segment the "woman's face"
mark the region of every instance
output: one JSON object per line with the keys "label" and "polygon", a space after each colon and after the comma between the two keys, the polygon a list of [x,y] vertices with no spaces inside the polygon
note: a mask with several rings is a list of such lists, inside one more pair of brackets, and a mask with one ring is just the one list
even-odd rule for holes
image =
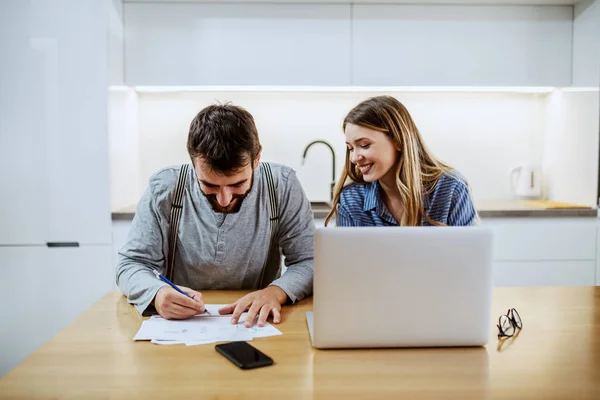
{"label": "woman's face", "polygon": [[366,182],[371,182],[382,179],[388,174],[393,175],[395,172],[395,168],[399,155],[398,149],[392,139],[384,133],[356,125],[348,123],[345,129],[346,144],[349,151],[350,161],[359,168]]}

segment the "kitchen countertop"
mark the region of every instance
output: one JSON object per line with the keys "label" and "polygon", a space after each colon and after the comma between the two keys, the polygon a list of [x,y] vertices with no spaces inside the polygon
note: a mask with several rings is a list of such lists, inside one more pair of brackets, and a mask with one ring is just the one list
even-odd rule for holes
{"label": "kitchen countertop", "polygon": [[[570,208],[546,208],[543,206],[533,205],[523,201],[515,200],[503,200],[491,201],[478,201],[476,205],[480,218],[512,218],[527,217],[544,218],[567,217],[597,217],[598,212],[595,207],[578,206],[571,205]],[[135,214],[136,204],[131,206],[112,211],[112,220],[131,220]],[[327,215],[330,208],[328,204],[324,202],[312,202],[313,215],[315,219],[324,219]],[[557,206],[554,204],[550,204],[545,207],[552,207]]]}

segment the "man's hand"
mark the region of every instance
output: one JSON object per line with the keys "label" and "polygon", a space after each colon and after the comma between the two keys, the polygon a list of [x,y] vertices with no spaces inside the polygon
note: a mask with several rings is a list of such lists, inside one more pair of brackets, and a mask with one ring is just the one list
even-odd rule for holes
{"label": "man's hand", "polygon": [[220,309],[218,313],[222,315],[234,312],[231,320],[232,324],[237,324],[242,313],[248,309],[248,313],[244,325],[249,328],[253,325],[255,317],[259,315],[257,326],[264,327],[270,314],[273,314],[273,323],[278,324],[281,320],[280,312],[282,304],[286,302],[287,296],[285,292],[279,287],[273,285],[264,289],[250,293],[235,302]]}
{"label": "man's hand", "polygon": [[178,292],[171,287],[165,285],[158,290],[153,303],[156,309],[161,316],[166,319],[186,319],[203,312],[205,307],[202,298],[202,294],[183,286],[178,287],[191,297],[191,299]]}

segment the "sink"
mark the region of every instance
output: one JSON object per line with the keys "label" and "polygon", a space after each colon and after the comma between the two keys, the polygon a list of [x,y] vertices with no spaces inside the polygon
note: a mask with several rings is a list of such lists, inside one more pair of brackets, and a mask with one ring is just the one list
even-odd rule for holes
{"label": "sink", "polygon": [[323,201],[311,201],[311,208],[313,213],[313,217],[316,219],[325,219],[331,209],[331,203]]}

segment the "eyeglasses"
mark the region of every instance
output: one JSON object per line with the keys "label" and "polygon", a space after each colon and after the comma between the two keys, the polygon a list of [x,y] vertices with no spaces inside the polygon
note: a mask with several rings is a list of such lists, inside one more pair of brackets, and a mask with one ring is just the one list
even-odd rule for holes
{"label": "eyeglasses", "polygon": [[512,337],[515,333],[516,329],[522,329],[523,326],[521,318],[519,314],[515,308],[510,308],[507,313],[500,316],[498,326],[499,331],[498,338],[507,337]]}

